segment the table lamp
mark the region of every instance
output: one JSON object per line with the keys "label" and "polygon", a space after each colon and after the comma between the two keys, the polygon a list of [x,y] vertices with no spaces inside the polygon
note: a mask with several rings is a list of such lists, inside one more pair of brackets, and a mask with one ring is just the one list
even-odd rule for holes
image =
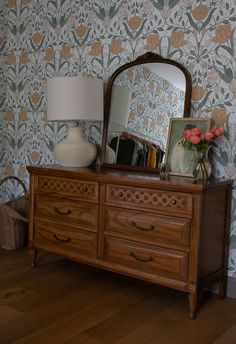
{"label": "table lamp", "polygon": [[[56,77],[47,80],[47,121],[63,121],[76,120],[99,121],[103,120],[103,81],[100,79],[85,77],[81,75],[70,77]],[[68,128],[68,136],[61,142],[55,146],[54,151],[55,158],[61,166],[70,167],[87,167],[95,160],[97,152],[96,146],[84,138],[82,128],[77,126]]]}

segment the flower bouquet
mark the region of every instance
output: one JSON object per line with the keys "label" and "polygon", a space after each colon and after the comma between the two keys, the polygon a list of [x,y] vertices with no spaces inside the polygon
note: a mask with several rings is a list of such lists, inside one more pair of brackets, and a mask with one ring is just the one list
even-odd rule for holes
{"label": "flower bouquet", "polygon": [[191,150],[196,150],[198,154],[198,159],[193,174],[194,177],[200,179],[205,180],[209,178],[211,173],[211,166],[208,157],[208,152],[212,145],[214,139],[224,134],[224,130],[220,127],[215,127],[210,130],[204,133],[200,128],[186,129],[183,133],[182,138],[179,143],[186,149]]}

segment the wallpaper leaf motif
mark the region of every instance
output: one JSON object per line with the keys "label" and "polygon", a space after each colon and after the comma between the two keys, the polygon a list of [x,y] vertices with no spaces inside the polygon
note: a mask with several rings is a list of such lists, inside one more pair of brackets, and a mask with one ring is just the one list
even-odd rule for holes
{"label": "wallpaper leaf motif", "polygon": [[[100,77],[106,81],[118,67],[147,51],[154,51],[165,57],[173,59],[183,64],[191,73],[193,85],[191,115],[195,117],[210,117],[216,113],[227,116],[225,137],[216,142],[214,149],[214,174],[219,177],[236,178],[236,172],[236,58],[235,54],[236,24],[236,11],[235,0],[164,0],[86,0],[31,0],[13,1],[7,0],[0,4],[0,119],[0,164],[0,175],[10,174],[21,175],[28,182],[25,166],[29,164],[46,163],[51,164],[55,162],[52,151],[55,144],[66,135],[67,125],[63,123],[45,122],[46,98],[45,90],[46,79],[55,76],[77,75],[79,72],[85,75]],[[231,232],[231,246],[229,262],[229,275],[236,275],[236,249],[235,245],[236,225],[236,205],[232,206]],[[100,145],[101,124],[83,124],[86,134],[93,141]],[[234,190],[232,203],[235,204],[236,195]],[[7,196],[4,192],[0,197],[2,201]]]}

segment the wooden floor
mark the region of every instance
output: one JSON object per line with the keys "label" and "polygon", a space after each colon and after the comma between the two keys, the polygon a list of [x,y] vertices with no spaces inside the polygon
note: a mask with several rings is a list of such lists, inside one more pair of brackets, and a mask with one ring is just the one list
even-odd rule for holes
{"label": "wooden floor", "polygon": [[14,343],[21,344],[123,344],[215,344],[236,344],[236,299],[230,299],[220,300],[215,294],[204,294],[201,299],[200,308],[197,319],[191,321],[188,317],[188,307],[187,296],[183,293],[137,280],[89,267],[51,255],[43,253],[39,256],[40,260],[37,268],[31,268],[27,249],[15,251],[0,250],[0,344]]}

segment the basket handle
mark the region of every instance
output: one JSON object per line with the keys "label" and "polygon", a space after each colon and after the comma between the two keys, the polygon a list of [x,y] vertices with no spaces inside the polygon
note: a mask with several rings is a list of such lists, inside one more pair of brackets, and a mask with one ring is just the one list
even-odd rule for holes
{"label": "basket handle", "polygon": [[25,196],[27,193],[28,192],[26,187],[23,181],[17,177],[15,176],[8,176],[4,178],[0,181],[0,187],[5,181],[9,180],[13,180],[11,179],[18,181],[22,187],[24,191]]}

